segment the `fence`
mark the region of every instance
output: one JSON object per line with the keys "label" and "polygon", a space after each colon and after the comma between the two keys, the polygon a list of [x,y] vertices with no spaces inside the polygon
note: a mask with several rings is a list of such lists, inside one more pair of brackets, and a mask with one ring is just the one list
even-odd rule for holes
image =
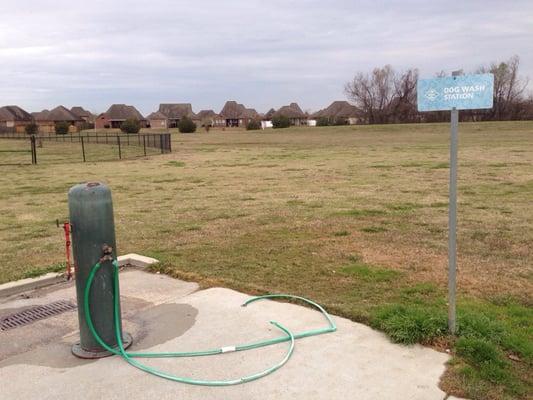
{"label": "fence", "polygon": [[[32,163],[37,163],[37,154],[40,153],[39,160],[58,162],[65,161],[98,161],[133,158],[157,154],[171,153],[171,133],[145,134],[133,134],[127,135],[103,133],[81,133],[64,135],[48,134],[40,134],[35,136],[35,143],[31,145]],[[26,135],[9,132],[0,132],[0,138],[31,142],[31,138]],[[27,150],[5,149],[0,151],[4,153],[27,152]],[[19,163],[26,163],[24,159],[19,158]]]}

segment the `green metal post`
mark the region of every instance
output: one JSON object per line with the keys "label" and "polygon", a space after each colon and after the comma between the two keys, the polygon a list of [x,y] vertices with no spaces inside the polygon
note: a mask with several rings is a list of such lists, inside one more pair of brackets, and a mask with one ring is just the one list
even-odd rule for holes
{"label": "green metal post", "polygon": [[[107,356],[112,354],[100,346],[90,331],[86,321],[84,310],[84,291],[89,274],[93,266],[100,261],[102,266],[95,278],[90,300],[91,314],[95,327],[104,341],[111,347],[117,347],[113,316],[113,271],[112,260],[117,258],[113,210],[111,192],[106,185],[96,182],[75,185],[71,188],[68,194],[70,221],[72,228],[72,244],[74,260],[79,323],[80,329],[80,341],[72,347],[73,354],[82,358],[98,358]],[[132,341],[130,334],[123,333],[124,340],[130,345]]]}

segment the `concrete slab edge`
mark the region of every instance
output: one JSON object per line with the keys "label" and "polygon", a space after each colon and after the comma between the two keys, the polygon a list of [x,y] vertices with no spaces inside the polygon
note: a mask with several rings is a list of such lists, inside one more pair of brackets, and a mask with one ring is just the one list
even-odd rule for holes
{"label": "concrete slab edge", "polygon": [[17,281],[9,282],[0,285],[0,297],[6,297],[26,291],[33,290],[63,282],[66,280],[64,274],[60,273],[48,273],[39,277],[22,279]]}
{"label": "concrete slab edge", "polygon": [[[2,284],[0,284],[0,298],[14,295],[23,292],[37,289],[66,281],[65,274],[61,273],[46,273],[48,274],[33,278],[27,278]],[[135,267],[142,268],[158,263],[159,261],[153,258],[144,256],[134,253],[119,256],[117,259],[119,266],[131,265]]]}
{"label": "concrete slab edge", "polygon": [[134,253],[130,253],[125,255],[119,256],[117,259],[119,266],[131,265],[140,268],[144,268],[159,262],[159,260],[150,257],[144,256]]}

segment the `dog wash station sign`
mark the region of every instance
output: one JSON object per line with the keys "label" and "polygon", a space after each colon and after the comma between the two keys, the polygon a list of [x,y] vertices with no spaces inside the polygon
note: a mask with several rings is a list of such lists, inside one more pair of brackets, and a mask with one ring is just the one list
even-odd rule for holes
{"label": "dog wash station sign", "polygon": [[455,107],[457,110],[476,109],[483,109],[492,108],[493,102],[493,93],[494,79],[492,74],[479,74],[475,75],[456,76],[430,79],[419,79],[417,88],[418,106],[418,111],[434,111],[451,110]]}
{"label": "dog wash station sign", "polygon": [[449,204],[448,239],[448,328],[453,335],[456,331],[456,285],[457,253],[456,249],[457,203],[457,172],[458,132],[459,110],[478,109],[490,109],[493,105],[493,96],[494,78],[492,74],[460,75],[456,72],[450,77],[419,80],[417,86],[417,97],[418,111],[451,111],[450,160]]}

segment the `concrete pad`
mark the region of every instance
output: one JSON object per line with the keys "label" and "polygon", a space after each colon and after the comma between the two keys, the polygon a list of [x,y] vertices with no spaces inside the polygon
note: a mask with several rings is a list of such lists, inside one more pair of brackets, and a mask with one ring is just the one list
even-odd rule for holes
{"label": "concrete pad", "polygon": [[[192,386],[173,382],[149,375],[129,365],[118,356],[93,361],[79,360],[70,355],[70,346],[77,338],[77,313],[70,312],[0,334],[0,348],[11,347],[9,354],[0,350],[0,382],[2,397],[25,399],[81,399],[96,398],[119,399],[306,399],[361,399],[442,400],[447,395],[437,387],[449,356],[421,346],[402,346],[393,344],[383,335],[363,325],[335,316],[338,332],[298,340],[292,357],[284,367],[263,379],[242,385],[220,388]],[[245,307],[240,306],[249,296],[235,291],[219,288],[197,291],[197,285],[133,269],[120,275],[124,326],[134,337],[133,351],[188,351],[209,349],[248,343],[282,335],[269,321],[276,320],[295,332],[326,326],[320,312],[297,305],[263,300]],[[275,364],[286,354],[288,342],[251,351],[227,353],[210,357],[159,359],[137,359],[144,363],[170,373],[198,379],[232,379],[255,373]],[[34,294],[30,299],[11,299],[9,303],[0,303],[0,312],[22,307],[31,302],[73,297],[74,287],[69,285],[52,292]],[[42,336],[45,325],[49,332],[45,340],[35,341],[28,347],[23,344],[32,337]]]}

